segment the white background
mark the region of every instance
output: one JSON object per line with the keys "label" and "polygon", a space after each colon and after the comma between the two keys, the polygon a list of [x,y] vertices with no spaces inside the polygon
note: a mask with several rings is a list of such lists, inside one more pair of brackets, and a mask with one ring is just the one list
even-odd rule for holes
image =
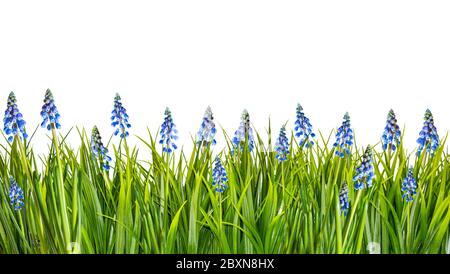
{"label": "white background", "polygon": [[[40,122],[39,113],[46,88],[52,89],[62,117],[63,132],[76,125],[85,127],[89,132],[95,123],[106,140],[113,131],[109,121],[115,92],[119,92],[130,115],[131,134],[146,137],[147,125],[154,134],[161,123],[165,106],[170,107],[180,132],[179,144],[189,147],[191,135],[197,131],[206,106],[211,105],[217,122],[231,135],[238,126],[242,110],[247,107],[256,130],[264,134],[270,116],[275,131],[287,121],[290,130],[294,121],[296,103],[301,102],[315,129],[327,134],[341,124],[344,113],[349,110],[359,146],[378,142],[383,130],[387,112],[391,107],[395,110],[401,126],[406,126],[405,142],[410,150],[414,149],[426,107],[432,109],[439,132],[443,138],[449,128],[450,52],[450,1],[186,1],[1,1],[0,6],[0,98],[4,109],[9,91],[15,91],[20,108],[27,122],[29,132]],[[48,142],[45,130],[41,128],[33,142],[36,149],[45,153]],[[218,148],[225,147],[222,134],[218,134]],[[70,139],[73,146],[78,143],[75,131]],[[138,140],[133,137],[129,141],[138,145]]]}

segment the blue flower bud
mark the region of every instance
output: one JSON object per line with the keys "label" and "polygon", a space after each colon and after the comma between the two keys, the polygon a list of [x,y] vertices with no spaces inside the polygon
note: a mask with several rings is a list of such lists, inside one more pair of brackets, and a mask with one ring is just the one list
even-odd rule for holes
{"label": "blue flower bud", "polygon": [[254,149],[254,140],[253,131],[250,124],[250,118],[249,113],[245,109],[241,117],[241,122],[239,128],[235,131],[235,135],[233,139],[232,138],[233,148],[233,152],[235,148],[236,149],[241,149],[241,150],[245,147],[245,143],[247,140],[247,145],[250,152]]}
{"label": "blue flower bud", "polygon": [[9,193],[10,203],[13,208],[17,211],[22,209],[24,205],[24,195],[23,191],[12,176],[10,178],[10,189]]}
{"label": "blue flower bud", "polygon": [[8,142],[12,142],[15,136],[18,136],[25,139],[28,137],[25,127],[26,123],[21,113],[18,108],[16,98],[14,92],[11,92],[8,97],[7,103],[7,107],[5,111],[4,122],[4,129],[5,134],[8,138]]}
{"label": "blue flower bud", "polygon": [[160,133],[160,139],[159,143],[162,144],[163,148],[163,152],[170,153],[177,149],[177,145],[175,144],[175,140],[179,139],[178,138],[177,134],[178,132],[174,123],[173,120],[171,112],[167,107],[164,114],[164,120],[161,126]]}
{"label": "blue flower bud", "polygon": [[408,171],[408,173],[405,179],[403,180],[402,185],[401,191],[403,192],[402,198],[403,198],[408,202],[412,202],[414,199],[414,195],[416,195],[417,183],[416,179],[414,177],[414,172],[412,166]]}
{"label": "blue flower bud", "polygon": [[127,113],[127,111],[123,106],[119,94],[116,94],[115,98],[114,99],[114,108],[112,112],[110,113],[112,114],[111,119],[112,123],[110,124],[115,128],[114,135],[116,136],[120,135],[120,138],[125,138],[130,135],[127,129],[131,127],[131,125],[129,122],[129,117]]}
{"label": "blue flower bud", "polygon": [[424,124],[419,136],[420,137],[416,140],[419,145],[417,153],[417,156],[420,156],[421,152],[425,149],[427,153],[430,153],[432,157],[439,145],[439,138],[436,127],[435,128],[433,116],[430,110],[428,109],[427,108],[424,118]]}
{"label": "blue flower bud", "polygon": [[275,147],[276,153],[276,158],[280,161],[278,162],[286,161],[287,159],[287,155],[289,155],[289,143],[288,138],[286,134],[286,131],[285,126],[282,126],[280,130],[279,136],[276,141]]}
{"label": "blue flower bud", "polygon": [[388,115],[385,128],[382,137],[383,150],[392,149],[392,152],[396,150],[400,143],[400,139],[401,135],[400,129],[397,123],[397,120],[394,111],[391,109],[388,114]]}
{"label": "blue flower bud", "polygon": [[110,168],[109,162],[111,161],[111,157],[108,156],[108,150],[103,144],[102,139],[97,127],[95,126],[93,127],[91,138],[91,146],[93,153],[97,159],[98,158],[101,162],[103,170],[109,170]]}
{"label": "blue flower bud", "polygon": [[216,144],[216,140],[214,139],[216,132],[216,130],[213,115],[210,107],[208,105],[208,107],[205,112],[200,128],[197,134],[197,144],[207,146],[211,144],[214,145]]}
{"label": "blue flower bud", "polygon": [[335,155],[344,158],[346,154],[347,155],[351,155],[350,149],[353,144],[353,130],[351,129],[350,122],[350,117],[348,113],[347,112],[344,116],[344,120],[342,124],[338,129],[336,135],[336,140],[334,144],[335,149]]}
{"label": "blue flower bud", "polygon": [[309,118],[304,115],[302,106],[299,104],[297,105],[296,114],[296,118],[294,130],[295,132],[295,137],[298,138],[299,144],[301,147],[306,146],[304,147],[309,147],[313,145],[314,143],[313,138],[315,137],[315,133],[313,133],[312,126],[310,122]]}
{"label": "blue flower bud", "polygon": [[44,127],[48,129],[46,130],[52,130],[53,128],[60,129],[61,127],[60,122],[59,124],[60,115],[56,106],[55,103],[52,93],[49,88],[48,90],[47,88],[44,100],[44,105],[42,106],[41,113],[40,113],[42,118],[41,127]]}
{"label": "blue flower bud", "polygon": [[212,186],[216,188],[216,192],[222,193],[227,189],[228,177],[225,169],[223,166],[219,157],[216,157],[215,162],[215,164],[212,173],[213,182],[212,180]]}
{"label": "blue flower bud", "polygon": [[353,178],[355,190],[361,190],[365,188],[365,187],[369,188],[372,187],[372,181],[374,177],[374,170],[372,156],[372,150],[370,146],[369,145],[366,149],[364,154],[362,158],[360,166],[356,168],[356,174]]}

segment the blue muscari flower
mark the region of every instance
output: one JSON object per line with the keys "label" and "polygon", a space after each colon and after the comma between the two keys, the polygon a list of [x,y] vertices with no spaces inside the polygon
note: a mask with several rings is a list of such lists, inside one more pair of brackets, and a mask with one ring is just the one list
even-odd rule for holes
{"label": "blue muscari flower", "polygon": [[253,150],[254,146],[254,138],[252,129],[250,123],[250,118],[249,113],[245,110],[244,110],[241,118],[241,122],[239,128],[235,131],[235,135],[232,141],[234,147],[233,150],[236,148],[240,148],[242,150],[244,146],[246,141],[248,142],[248,148],[250,152]]}
{"label": "blue muscari flower", "polygon": [[382,137],[383,150],[392,149],[394,152],[400,143],[400,138],[401,134],[394,111],[391,109],[388,114],[385,128]]}
{"label": "blue muscari flower", "polygon": [[178,132],[174,123],[173,120],[171,112],[167,107],[164,114],[165,116],[160,131],[161,138],[159,142],[163,147],[163,152],[165,152],[170,153],[176,149],[177,149],[177,146],[174,141],[178,139],[177,132],[178,134]]}
{"label": "blue muscari flower", "polygon": [[280,162],[287,160],[287,156],[289,153],[289,143],[288,138],[286,134],[286,131],[285,126],[282,126],[280,130],[279,136],[276,141],[275,147],[276,153],[277,151],[276,157],[279,161]]}
{"label": "blue muscari flower", "polygon": [[4,123],[4,129],[3,129],[5,133],[8,137],[8,142],[12,142],[15,136],[21,134],[23,138],[27,138],[28,136],[26,132],[25,125],[26,123],[21,113],[18,108],[16,98],[14,92],[10,92],[7,102],[7,107],[3,121]]}
{"label": "blue muscari flower", "polygon": [[122,104],[120,95],[117,92],[116,95],[114,99],[114,108],[112,112],[110,113],[112,114],[111,118],[112,122],[111,125],[115,128],[114,134],[115,136],[119,135],[121,139],[122,138],[126,138],[130,133],[126,130],[131,127],[131,125],[128,120],[129,118],[127,111],[123,106]]}
{"label": "blue muscari flower", "polygon": [[302,106],[299,104],[297,105],[296,114],[296,118],[295,125],[294,129],[296,138],[299,138],[299,142],[300,146],[304,146],[309,147],[313,145],[315,141],[311,140],[315,137],[315,133],[313,133],[312,126],[310,122],[309,118],[304,115]]}
{"label": "blue muscari flower", "polygon": [[413,168],[411,167],[408,172],[407,177],[403,180],[401,189],[403,193],[402,198],[403,198],[408,202],[412,202],[413,200],[413,196],[416,195],[417,183],[413,173],[414,173]]}
{"label": "blue muscari flower", "polygon": [[214,138],[217,130],[216,129],[214,121],[213,114],[210,107],[208,106],[206,110],[199,130],[197,134],[197,144],[207,146],[211,144],[214,145],[216,144],[216,140]]}
{"label": "blue muscari flower", "polygon": [[351,129],[350,122],[350,117],[348,113],[347,112],[344,116],[344,120],[342,124],[338,129],[336,135],[336,140],[334,144],[334,146],[336,149],[335,154],[340,157],[343,158],[345,157],[345,154],[350,155],[350,149],[353,143],[353,130]]}
{"label": "blue muscari flower", "polygon": [[356,170],[356,174],[353,178],[355,190],[359,190],[363,189],[367,186],[369,189],[372,185],[372,181],[374,177],[374,169],[372,159],[372,150],[370,146],[369,145],[366,149],[364,154],[360,165]]}
{"label": "blue muscari flower", "polygon": [[11,205],[16,211],[21,210],[24,205],[24,195],[23,191],[12,176],[10,176],[10,189],[9,193],[10,203]]}
{"label": "blue muscari flower", "polygon": [[215,162],[215,164],[212,173],[213,183],[212,181],[212,186],[216,188],[216,192],[222,193],[223,191],[227,189],[227,187],[228,177],[225,169],[223,166],[219,157],[216,157]]}
{"label": "blue muscari flower", "polygon": [[344,182],[344,183],[339,194],[340,208],[341,215],[342,214],[344,214],[344,216],[347,216],[348,211],[350,207],[349,199],[348,194],[348,188],[347,183]]}
{"label": "blue muscari flower", "polygon": [[435,128],[433,116],[430,110],[428,109],[427,108],[424,118],[424,124],[419,137],[417,140],[419,147],[417,152],[417,156],[421,156],[420,155],[424,148],[425,150],[426,148],[426,152],[430,152],[432,156],[439,145],[439,138],[436,127]]}
{"label": "blue muscari flower", "polygon": [[55,104],[55,102],[52,93],[49,88],[48,90],[47,88],[44,100],[44,105],[42,106],[41,113],[40,113],[43,120],[41,124],[41,127],[46,127],[48,131],[54,128],[59,129],[61,128],[60,122],[59,124],[60,115]]}
{"label": "blue muscari flower", "polygon": [[110,162],[112,157],[108,156],[108,150],[103,144],[98,128],[94,126],[91,137],[91,147],[94,155],[102,161],[102,167],[105,171],[110,169],[109,161]]}

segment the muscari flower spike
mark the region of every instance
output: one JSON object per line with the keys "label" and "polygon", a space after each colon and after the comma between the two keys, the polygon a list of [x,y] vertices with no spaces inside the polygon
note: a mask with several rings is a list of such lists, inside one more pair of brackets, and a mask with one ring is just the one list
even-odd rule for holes
{"label": "muscari flower spike", "polygon": [[159,142],[163,147],[163,152],[171,153],[173,151],[177,149],[177,146],[174,141],[178,139],[177,132],[178,134],[178,132],[174,123],[173,120],[171,112],[167,107],[164,113],[164,122],[162,123],[160,132],[161,138]]}
{"label": "muscari flower spike", "polygon": [[126,138],[130,133],[126,130],[132,126],[129,122],[129,117],[127,113],[127,110],[123,107],[120,96],[117,92],[116,95],[114,99],[114,108],[112,112],[111,111],[112,116],[111,117],[112,122],[111,125],[115,128],[114,134],[115,136],[119,135],[121,139],[122,138]]}
{"label": "muscari flower spike", "polygon": [[344,158],[346,154],[350,156],[350,147],[352,146],[353,142],[353,130],[351,129],[350,122],[350,117],[348,113],[347,112],[344,116],[344,120],[342,124],[338,129],[337,133],[336,134],[336,141],[334,144],[335,149],[336,147],[335,155],[340,156],[338,157]]}
{"label": "muscari flower spike", "polygon": [[372,150],[370,146],[369,145],[366,149],[364,154],[360,165],[356,170],[356,174],[353,178],[355,190],[361,190],[365,188],[365,187],[370,188],[372,185],[372,181],[374,177],[374,169],[372,159]]}
{"label": "muscari flower spike", "polygon": [[289,153],[289,143],[288,138],[286,134],[286,131],[285,126],[282,126],[278,137],[276,141],[275,147],[276,153],[276,157],[279,161],[280,162],[285,161],[287,160],[287,156]]}
{"label": "muscari flower spike", "polygon": [[401,134],[399,126],[398,127],[396,116],[393,110],[391,109],[388,114],[385,128],[382,137],[383,150],[391,149],[395,151],[400,143],[400,138]]}
{"label": "muscari flower spike", "polygon": [[108,149],[103,145],[102,139],[98,129],[96,126],[93,127],[91,138],[91,146],[94,156],[102,161],[102,167],[103,169],[108,171],[110,168],[109,162],[111,161],[111,157],[106,153],[108,153]]}
{"label": "muscari flower spike", "polygon": [[340,208],[341,215],[342,214],[344,214],[344,216],[347,216],[348,211],[350,207],[349,199],[348,194],[348,188],[347,183],[344,182],[344,183],[339,194]]}
{"label": "muscari flower spike", "polygon": [[10,189],[9,193],[10,203],[13,208],[17,211],[22,209],[24,205],[24,195],[23,191],[12,176],[10,178]]}
{"label": "muscari flower spike", "polygon": [[212,186],[216,188],[216,192],[223,193],[227,188],[228,177],[225,169],[223,166],[219,157],[216,157],[215,162],[215,164],[212,173],[213,182],[212,180]]}
{"label": "muscari flower spike", "polygon": [[294,130],[295,131],[295,135],[298,139],[299,137],[299,142],[300,146],[311,147],[314,143],[313,138],[315,137],[315,133],[313,133],[312,126],[308,117],[305,116],[303,110],[302,106],[298,103],[296,110],[296,118]]}
{"label": "muscari flower spike", "polygon": [[419,147],[417,152],[417,156],[420,156],[421,152],[425,149],[425,150],[433,155],[439,145],[439,138],[436,127],[435,128],[433,116],[430,110],[428,109],[427,108],[424,118],[424,124],[419,137],[417,140]]}
{"label": "muscari flower spike", "polygon": [[59,124],[60,115],[55,104],[54,98],[52,93],[49,88],[48,90],[47,88],[44,100],[44,104],[42,107],[41,113],[40,113],[43,120],[41,124],[41,127],[46,127],[48,131],[54,129],[52,128],[60,129],[61,127],[60,122]]}
{"label": "muscari flower spike", "polygon": [[412,202],[414,198],[412,197],[416,195],[417,183],[416,179],[414,177],[414,171],[412,167],[408,170],[408,173],[405,179],[403,180],[401,189],[403,193],[402,198],[403,198],[408,202]]}
{"label": "muscari flower spike", "polygon": [[211,144],[214,145],[216,144],[216,140],[214,138],[217,130],[216,129],[214,121],[213,114],[210,107],[208,106],[206,110],[199,130],[197,134],[197,144],[207,146]]}
{"label": "muscari flower spike", "polygon": [[4,123],[4,129],[3,129],[5,133],[8,137],[8,141],[11,142],[13,141],[15,136],[19,136],[21,135],[25,140],[28,136],[26,132],[25,125],[26,123],[21,113],[18,108],[16,98],[14,92],[10,92],[7,102],[7,107],[3,121]]}
{"label": "muscari flower spike", "polygon": [[235,131],[235,135],[232,141],[234,148],[239,148],[242,150],[244,146],[246,141],[248,142],[248,148],[251,153],[254,147],[254,140],[253,131],[250,125],[250,118],[249,113],[245,109],[241,117],[241,122],[239,128]]}

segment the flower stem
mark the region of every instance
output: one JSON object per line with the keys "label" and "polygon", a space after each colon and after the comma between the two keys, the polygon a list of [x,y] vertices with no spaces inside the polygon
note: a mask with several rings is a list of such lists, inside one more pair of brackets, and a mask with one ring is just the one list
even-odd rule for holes
{"label": "flower stem", "polygon": [[61,207],[61,214],[63,229],[64,244],[65,244],[66,250],[69,254],[71,252],[70,247],[71,238],[69,225],[69,221],[67,213],[67,207],[65,195],[64,180],[61,159],[61,155],[55,125],[53,122],[51,125],[52,129],[53,145],[55,149],[57,162],[57,185],[59,200]]}

